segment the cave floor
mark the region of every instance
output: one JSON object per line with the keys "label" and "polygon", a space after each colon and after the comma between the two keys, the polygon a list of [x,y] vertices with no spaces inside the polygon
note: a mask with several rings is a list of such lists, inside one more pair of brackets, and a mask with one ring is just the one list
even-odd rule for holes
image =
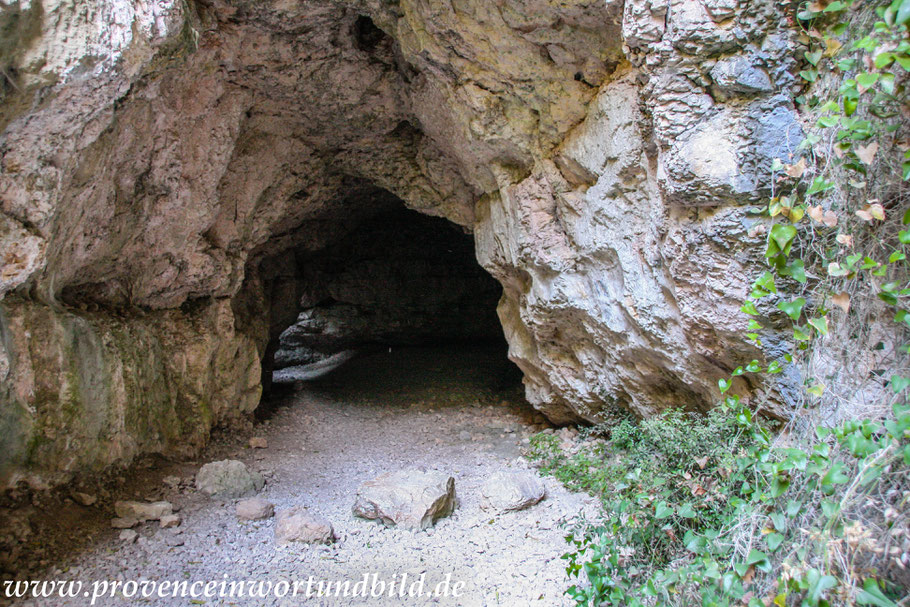
{"label": "cave floor", "polygon": [[[407,349],[360,358],[331,374],[273,398],[270,416],[246,433],[232,433],[215,439],[198,461],[159,466],[130,487],[129,498],[167,499],[180,508],[181,527],[160,530],[156,522],[140,524],[138,542],[124,543],[111,528],[96,530],[96,538],[79,552],[56,563],[47,578],[84,580],[235,580],[350,580],[352,585],[368,574],[378,573],[380,581],[407,573],[411,582],[425,572],[425,590],[432,589],[448,575],[466,584],[458,598],[337,598],[200,599],[116,598],[95,604],[214,605],[546,605],[572,604],[562,593],[567,585],[561,554],[566,550],[564,522],[579,514],[593,514],[594,501],[586,495],[569,493],[551,477],[543,479],[549,495],[541,503],[521,512],[494,513],[480,509],[479,487],[496,469],[529,467],[519,453],[528,436],[542,428],[544,421],[522,400],[520,387],[506,377],[503,352],[461,347],[445,349]],[[443,470],[456,478],[457,510],[426,533],[400,530],[353,517],[351,509],[358,484],[383,472],[413,466]],[[238,522],[234,512],[234,500],[212,500],[192,489],[192,477],[202,463],[227,458],[239,459],[265,476],[267,484],[259,494],[280,509],[301,504],[332,523],[339,541],[327,546],[295,544],[281,548],[274,541],[274,519],[258,522]],[[267,449],[251,449],[246,446],[250,435],[267,438]],[[56,598],[53,605],[87,605],[85,597],[67,601]],[[182,480],[176,488],[162,483],[162,478],[175,475]]]}

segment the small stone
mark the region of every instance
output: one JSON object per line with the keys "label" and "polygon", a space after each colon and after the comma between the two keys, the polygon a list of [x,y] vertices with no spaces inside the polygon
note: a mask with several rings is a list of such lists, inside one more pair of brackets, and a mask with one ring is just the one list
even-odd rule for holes
{"label": "small stone", "polygon": [[237,460],[225,460],[206,464],[196,474],[196,488],[210,496],[216,496],[226,498],[234,498],[247,496],[261,489],[264,485],[264,479],[261,474],[250,472],[245,464]]}
{"label": "small stone", "polygon": [[269,518],[274,515],[274,504],[262,498],[252,498],[239,501],[236,506],[236,514],[239,519],[244,520],[260,520]]}
{"label": "small stone", "polygon": [[253,449],[264,449],[268,448],[268,442],[266,438],[262,437],[251,437],[249,440],[249,447]]}
{"label": "small stone", "polygon": [[466,441],[467,441],[471,440],[472,436],[470,432],[465,430],[459,432],[458,436],[459,440]]}
{"label": "small stone", "polygon": [[140,535],[137,532],[131,529],[123,529],[119,535],[119,539],[127,543],[135,543]]}
{"label": "small stone", "polygon": [[312,514],[305,508],[298,506],[286,510],[278,511],[275,530],[275,539],[281,545],[293,542],[316,543],[328,543],[334,540],[335,536],[331,523],[323,518]]}
{"label": "small stone", "polygon": [[181,524],[182,520],[180,516],[176,514],[172,514],[161,517],[160,522],[160,528],[170,528],[179,526]]}
{"label": "small stone", "polygon": [[97,497],[94,495],[74,491],[71,494],[72,499],[77,503],[81,505],[86,507],[94,505],[97,501]]}
{"label": "small stone", "polygon": [[414,468],[382,475],[373,480],[363,483],[358,490],[352,512],[357,516],[369,519],[378,519],[387,525],[396,525],[409,529],[423,530],[433,526],[438,519],[449,515],[453,512],[455,505],[454,478],[438,471],[425,472]]}
{"label": "small stone", "polygon": [[140,522],[144,522],[148,520],[158,520],[167,515],[173,514],[173,505],[169,502],[165,501],[149,502],[127,501],[117,501],[114,505],[115,512],[119,518],[135,519]]}
{"label": "small stone", "polygon": [[118,529],[128,529],[134,527],[139,524],[138,519],[131,517],[119,517],[111,519],[110,523],[113,528]]}
{"label": "small stone", "polygon": [[500,471],[493,474],[481,487],[482,507],[504,511],[515,511],[524,509],[541,501],[546,496],[546,490],[539,478],[532,473],[515,471],[510,472]]}
{"label": "small stone", "polygon": [[179,488],[181,481],[180,477],[171,475],[169,476],[165,476],[162,480],[163,484],[175,490]]}

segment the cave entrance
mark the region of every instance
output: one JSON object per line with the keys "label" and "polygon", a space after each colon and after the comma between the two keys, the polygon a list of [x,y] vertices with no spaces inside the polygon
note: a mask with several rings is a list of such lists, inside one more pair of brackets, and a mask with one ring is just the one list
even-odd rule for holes
{"label": "cave entrance", "polygon": [[351,385],[388,394],[407,384],[407,391],[444,392],[448,383],[452,389],[520,392],[521,373],[507,358],[508,347],[495,310],[502,293],[501,286],[476,262],[473,237],[446,219],[428,216],[405,208],[402,202],[386,192],[368,213],[346,216],[347,226],[324,228],[334,235],[315,246],[308,242],[270,261],[272,313],[271,339],[263,365],[267,396],[329,383]]}

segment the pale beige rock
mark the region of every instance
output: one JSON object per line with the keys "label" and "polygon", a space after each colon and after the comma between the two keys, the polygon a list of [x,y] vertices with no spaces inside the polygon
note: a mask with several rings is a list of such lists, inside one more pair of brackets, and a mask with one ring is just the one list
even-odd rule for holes
{"label": "pale beige rock", "polygon": [[182,519],[179,515],[175,514],[171,514],[160,517],[159,523],[161,528],[173,528],[178,527],[182,523]]}
{"label": "pale beige rock", "polygon": [[139,536],[137,532],[131,529],[123,529],[119,535],[119,539],[127,543],[135,543],[138,539]]}
{"label": "pale beige rock", "polygon": [[503,511],[516,511],[525,509],[541,501],[546,495],[546,491],[540,479],[534,473],[521,471],[500,471],[492,475],[482,486],[480,490],[482,497],[482,507]]}
{"label": "pale beige rock", "polygon": [[274,515],[274,504],[262,498],[250,498],[239,501],[236,505],[235,511],[238,518],[242,520],[260,520],[269,518]]}
{"label": "pale beige rock", "polygon": [[275,539],[279,545],[287,544],[292,542],[315,543],[330,543],[335,539],[334,532],[331,524],[326,519],[312,514],[305,508],[299,506],[279,511],[276,516]]}
{"label": "pale beige rock", "polygon": [[266,438],[262,437],[251,437],[249,440],[249,447],[253,449],[264,449],[268,448],[268,442]]}
{"label": "pale beige rock", "polygon": [[110,523],[112,528],[119,529],[128,529],[134,527],[139,524],[140,521],[138,519],[131,517],[120,517],[111,519]]}
{"label": "pale beige rock", "polygon": [[149,502],[127,501],[116,501],[114,505],[115,512],[119,518],[128,520],[133,519],[143,522],[150,520],[159,520],[173,514],[173,505],[169,502],[165,501]]}
{"label": "pale beige rock", "polygon": [[394,525],[408,529],[421,530],[432,527],[439,518],[449,516],[455,508],[455,495],[454,478],[441,472],[407,469],[384,474],[359,486],[352,510],[355,515],[364,518],[378,520],[389,526]]}

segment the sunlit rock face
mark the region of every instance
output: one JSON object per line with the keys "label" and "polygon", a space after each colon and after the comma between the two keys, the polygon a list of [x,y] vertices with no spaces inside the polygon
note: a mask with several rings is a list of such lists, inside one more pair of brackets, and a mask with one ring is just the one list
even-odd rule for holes
{"label": "sunlit rock face", "polygon": [[423,213],[446,218],[475,235],[476,257],[504,288],[498,311],[513,359],[523,371],[529,400],[555,421],[597,420],[614,406],[648,414],[673,405],[705,409],[717,397],[716,380],[751,353],[738,336],[746,321],[735,311],[760,261],[751,252],[762,230],[743,210],[768,190],[769,160],[791,153],[802,134],[788,98],[793,84],[792,34],[778,3],[728,0],[572,0],[461,0],[447,4],[422,0],[195,0],[97,0],[90,2],[3,0],[0,4],[0,155],[0,426],[2,483],[51,484],[149,452],[189,452],[204,442],[210,427],[246,416],[259,402],[261,363],[274,340],[300,312],[284,286],[281,266],[289,251],[329,247],[370,216],[384,191]]}

